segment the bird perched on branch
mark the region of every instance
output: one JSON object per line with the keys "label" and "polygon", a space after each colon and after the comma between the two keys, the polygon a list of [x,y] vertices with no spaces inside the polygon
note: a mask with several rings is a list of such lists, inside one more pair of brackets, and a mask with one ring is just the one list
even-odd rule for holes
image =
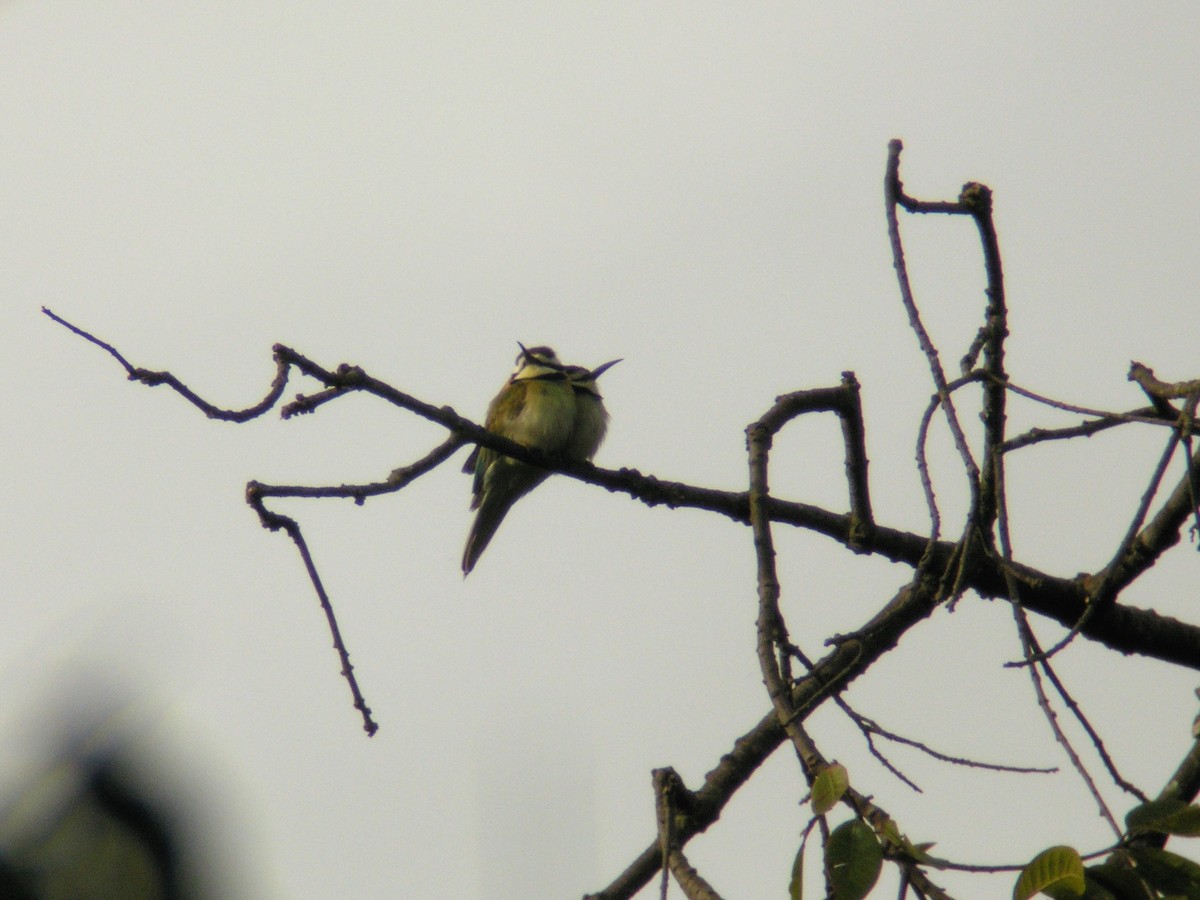
{"label": "bird perched on branch", "polygon": [[[551,455],[579,461],[589,460],[598,449],[607,428],[608,417],[596,384],[597,377],[620,360],[611,361],[591,371],[581,366],[561,365],[554,350],[545,346],[526,348],[520,344],[515,370],[489,406],[484,426],[491,432]],[[474,474],[472,509],[477,511],[463,552],[462,567],[464,576],[470,573],[513,504],[551,474],[547,470],[521,462],[487,448],[476,447],[465,463],[464,471]]]}
{"label": "bird perched on branch", "polygon": [[575,395],[575,419],[564,455],[568,459],[579,461],[591,460],[606,435],[609,417],[597,384],[598,377],[621,360],[617,359],[603,364],[592,371],[580,366],[567,366],[565,370]]}

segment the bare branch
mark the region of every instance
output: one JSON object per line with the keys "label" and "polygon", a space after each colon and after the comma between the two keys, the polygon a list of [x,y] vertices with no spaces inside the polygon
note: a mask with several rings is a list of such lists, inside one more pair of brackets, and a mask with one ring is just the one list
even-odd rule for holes
{"label": "bare branch", "polygon": [[[917,789],[875,746],[875,734],[953,763],[1013,771],[1050,771],[977,763],[936,752],[921,742],[894,735],[853,711],[839,695],[949,597],[952,604],[967,591],[1010,600],[1039,703],[1054,733],[1119,838],[1121,828],[1059,724],[1043,683],[1048,680],[1088,734],[1115,784],[1144,800],[1144,794],[1121,777],[1100,738],[1051,666],[1047,654],[1042,652],[1025,613],[1038,612],[1106,645],[1200,669],[1200,627],[1117,604],[1120,592],[1180,539],[1183,526],[1193,514],[1200,533],[1200,454],[1193,456],[1191,442],[1200,380],[1167,384],[1136,362],[1128,375],[1150,396],[1152,406],[1125,414],[1091,410],[1043,397],[1009,382],[1004,363],[1008,312],[990,188],[968,182],[956,201],[925,202],[906,196],[899,177],[900,141],[891,142],[884,188],[889,237],[903,305],[929,368],[935,391],[918,431],[917,465],[932,525],[928,536],[877,525],[872,514],[859,384],[849,371],[839,387],[785,394],[747,430],[749,481],[746,492],[719,491],[655,478],[632,469],[609,470],[558,459],[497,436],[445,406],[438,407],[398,390],[355,365],[326,368],[282,343],[272,347],[276,373],[264,398],[246,409],[225,409],[206,401],[170,372],[135,368],[116,348],[43,308],[44,315],[113,356],[130,378],[148,386],[166,385],[210,418],[238,422],[253,420],[279,405],[292,368],[320,383],[319,390],[281,405],[282,418],[313,413],[349,394],[366,393],[444,427],[449,433],[441,443],[378,482],[319,486],[248,483],[245,497],[266,529],[286,532],[297,548],[323,611],[354,702],[369,736],[378,729],[360,689],[330,600],[298,521],[267,508],[267,499],[288,497],[365,499],[398,491],[450,458],[464,444],[478,444],[520,461],[631,496],[648,506],[689,507],[718,513],[750,528],[756,550],[758,659],[773,708],[691,792],[672,769],[654,770],[658,838],[597,898],[630,897],[662,870],[664,899],[670,871],[690,899],[719,900],[717,892],[691,867],[683,850],[688,841],[716,821],[728,800],[786,738],[793,745],[808,783],[828,764],[804,726],[808,716],[829,698],[838,703],[861,728],[871,753],[899,778]],[[1016,563],[1008,519],[1004,453],[1043,442],[1087,436],[1128,421],[1172,426],[1173,435],[1113,559],[1098,573],[1066,580]],[[813,664],[791,643],[781,608],[773,531],[775,524],[802,527],[831,537],[856,553],[876,553],[914,568],[911,580],[861,630],[826,641],[833,649]],[[949,382],[914,299],[899,230],[898,211],[971,216],[980,233],[987,281],[985,320],[961,361],[963,377]],[[768,478],[772,437],[796,416],[813,411],[837,412],[842,426],[849,509],[845,514],[772,497]],[[940,541],[941,516],[925,456],[929,427],[938,409],[945,415],[972,497],[959,541]],[[921,866],[931,864],[977,871],[995,871],[1004,867],[958,865],[929,858],[895,836],[895,825],[881,806],[852,786],[842,801],[882,837],[888,858],[901,868],[901,892],[948,900]],[[1008,392],[1092,419],[1066,428],[1032,430],[1014,439],[1005,437]],[[983,433],[982,464],[975,459],[955,406],[955,391],[981,382]],[[1200,789],[1200,751],[1195,744],[1163,794],[1191,799]],[[1177,442],[1186,448],[1186,473],[1156,514],[1147,520]],[[797,679],[792,672],[793,659],[802,660],[809,671]]]}
{"label": "bare branch", "polygon": [[1003,465],[1002,456],[992,453],[1004,440],[1006,393],[1002,383],[1008,379],[1004,370],[1004,342],[1008,334],[1006,303],[1001,259],[992,212],[992,196],[990,188],[980,183],[971,182],[965,185],[958,200],[968,211],[977,225],[982,245],[987,283],[985,293],[988,299],[984,324],[980,331],[984,361],[983,369],[989,377],[983,391],[984,459],[992,457],[994,465],[985,467],[982,474],[979,526],[989,532],[995,520],[997,503],[995,481],[998,476],[997,467]]}
{"label": "bare branch", "polygon": [[799,407],[801,396],[794,395],[790,404],[779,402],[765,415],[746,429],[749,461],[749,509],[757,562],[757,583],[759,598],[759,611],[757,623],[757,653],[767,691],[780,722],[799,756],[806,779],[811,784],[821,765],[815,746],[802,727],[791,697],[790,658],[786,649],[789,643],[786,626],[778,605],[780,590],[775,564],[775,549],[765,502],[769,496],[768,474],[770,449],[774,433],[801,410],[787,412],[786,406]]}
{"label": "bare branch", "polygon": [[1043,688],[1038,668],[1049,669],[1049,662],[1045,657],[1018,603],[1013,603],[1013,611],[1027,659],[1038,657],[1040,662],[1028,666],[1032,683],[1041,709],[1054,735],[1095,800],[1101,815],[1113,830],[1117,840],[1121,839],[1123,831],[1105,802],[1090,774],[1059,724],[1057,716]]}
{"label": "bare branch", "polygon": [[[948,754],[937,750],[920,741],[902,736],[882,727],[874,720],[858,713],[847,706],[848,713],[868,738],[874,734],[896,743],[911,747],[937,760],[966,767],[1019,774],[1053,774],[1059,771],[1057,767],[1042,767],[1016,766],[1007,764],[991,763]],[[842,704],[842,698],[838,697],[834,700]]]}
{"label": "bare branch", "polygon": [[1096,433],[1136,421],[1142,420],[1128,418],[1122,415],[1116,415],[1081,423],[1078,425],[1052,429],[1035,427],[1016,437],[1007,439],[1001,447],[1005,453],[1049,441],[1072,439],[1076,437],[1089,437]]}
{"label": "bare branch", "polygon": [[358,685],[345,643],[342,638],[335,614],[299,525],[295,520],[266,509],[262,502],[255,482],[250,482],[246,490],[247,501],[258,514],[264,527],[270,530],[284,530],[296,545],[326,617],[336,650],[342,663],[342,674],[346,679],[352,694],[354,708],[360,711],[367,736],[373,736],[378,729]]}
{"label": "bare branch", "polygon": [[1124,551],[1116,557],[1100,572],[1085,581],[1089,596],[1096,596],[1098,589],[1103,586],[1105,594],[1114,597],[1140,575],[1154,565],[1163,553],[1178,542],[1183,524],[1195,511],[1193,484],[1200,475],[1200,451],[1191,457],[1189,466],[1171,494],[1145,527],[1130,541],[1123,542]]}
{"label": "bare branch", "polygon": [[[629,468],[608,471],[587,463],[557,460],[497,436],[446,407],[434,407],[346,366],[343,376],[322,368],[289,348],[277,345],[276,350],[306,373],[339,386],[365,390],[442,425],[466,441],[481,444],[518,459],[612,491],[623,492],[649,506],[685,507],[715,512],[743,525],[749,525],[748,494],[700,487],[656,478]],[[860,521],[854,515],[834,513],[813,505],[771,497],[766,501],[770,521],[805,528],[861,550],[918,568],[926,557],[936,570],[962,555],[958,544],[941,540],[931,545],[927,537],[876,524],[868,536],[860,536]],[[1123,653],[1138,653],[1200,670],[1200,628],[1151,611],[1117,605],[1084,627],[1083,634]],[[1016,563],[1012,567],[1022,585],[1025,606],[1070,628],[1084,612],[1088,597],[1084,581],[1057,577]],[[1158,554],[1179,540],[1179,531],[1190,512],[1190,488],[1184,481],[1135,542],[1135,547],[1154,548]],[[1005,577],[994,560],[975,558],[961,570],[962,585],[986,597],[1006,597]],[[352,485],[334,489],[330,496],[365,496],[387,492],[381,487]],[[1141,572],[1132,566],[1116,582],[1122,588]],[[1193,468],[1200,468],[1200,460],[1193,460]]]}
{"label": "bare branch", "polygon": [[[928,466],[927,451],[928,432],[932,422],[933,415],[942,403],[941,395],[933,394],[920,420],[916,445],[916,463],[931,521],[930,541],[940,536],[941,518]],[[968,373],[947,385],[946,394],[952,394],[963,386],[980,380],[982,373]]]}
{"label": "bare branch", "polygon": [[903,145],[898,139],[889,142],[889,152],[885,181],[885,207],[893,256],[902,302],[908,315],[910,324],[927,359],[933,381],[955,443],[966,470],[972,499],[971,509],[979,509],[979,470],[972,455],[951,398],[946,377],[940,362],[939,354],[922,322],[912,291],[907,269],[896,210],[897,204],[910,212],[930,213],[971,214],[971,210],[960,203],[924,202],[908,197],[904,192],[899,176],[899,160]]}
{"label": "bare branch", "polygon": [[[893,649],[906,631],[931,614],[936,606],[934,585],[927,579],[921,583],[905,585],[892,600],[851,638],[841,641],[822,659],[816,662],[811,673],[797,681],[791,692],[791,705],[796,711],[796,721],[802,721],[816,709],[824,699],[842,689],[871,666],[879,657]],[[676,816],[677,838],[682,846],[696,834],[703,832],[718,819],[724,807],[736,792],[786,738],[776,710],[772,709],[749,731],[736,740],[731,750],[721,758],[720,764],[708,774],[702,787],[690,794],[686,812]],[[657,840],[648,846],[620,876],[600,892],[589,896],[586,900],[615,900],[632,897],[653,878],[661,863],[660,849]]]}
{"label": "bare branch", "polygon": [[1137,383],[1153,401],[1166,401],[1172,399],[1183,399],[1194,396],[1200,392],[1200,379],[1171,383],[1163,382],[1156,378],[1152,369],[1134,360],[1131,364],[1128,379]]}
{"label": "bare branch", "polygon": [[287,362],[276,355],[276,375],[266,396],[256,404],[241,410],[219,408],[196,394],[170,372],[149,370],[132,366],[114,347],[63,319],[44,306],[41,311],[54,321],[106,351],[116,359],[126,371],[128,378],[151,387],[166,384],[203,412],[210,418],[241,423],[257,418],[272,408],[281,396],[286,387],[289,367]]}
{"label": "bare branch", "polygon": [[652,777],[655,794],[655,804],[661,850],[663,879],[660,891],[661,897],[666,900],[668,888],[668,872],[674,876],[688,900],[721,900],[720,896],[687,860],[675,835],[674,822],[677,807],[681,802],[686,804],[691,795],[673,768],[654,769]]}

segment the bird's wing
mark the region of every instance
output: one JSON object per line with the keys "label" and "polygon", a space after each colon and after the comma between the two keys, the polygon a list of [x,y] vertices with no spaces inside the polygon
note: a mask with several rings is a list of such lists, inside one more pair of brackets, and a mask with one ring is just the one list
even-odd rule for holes
{"label": "bird's wing", "polygon": [[[484,426],[491,432],[505,436],[501,420],[501,400],[504,406],[503,415],[505,422],[510,422],[520,416],[526,405],[528,386],[524,381],[512,381],[493,400],[489,406]],[[485,485],[485,476],[487,471],[498,456],[496,452],[488,448],[476,446],[466,461],[471,467],[464,466],[464,472],[474,471],[473,494],[471,509],[477,508],[481,501]]]}

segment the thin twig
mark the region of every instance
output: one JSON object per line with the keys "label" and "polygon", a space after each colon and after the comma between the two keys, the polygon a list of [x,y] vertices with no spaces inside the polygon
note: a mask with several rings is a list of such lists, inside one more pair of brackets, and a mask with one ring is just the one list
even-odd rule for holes
{"label": "thin twig", "polygon": [[[927,451],[928,433],[934,414],[943,402],[940,395],[934,394],[927,405],[919,424],[916,448],[916,464],[931,521],[930,539],[934,540],[940,536],[941,519],[928,466]],[[976,382],[982,377],[982,373],[971,372],[947,384],[946,393],[951,395],[965,385]]]}
{"label": "thin twig", "polygon": [[870,718],[852,712],[852,716],[862,720],[861,726],[865,732],[877,734],[888,740],[914,748],[937,760],[966,767],[1019,774],[1053,774],[1059,771],[1057,767],[1034,767],[992,763],[947,754],[933,748],[922,742],[889,731]]}
{"label": "thin twig", "polygon": [[1042,685],[1039,667],[1044,671],[1049,665],[1019,604],[1013,603],[1012,608],[1026,657],[1043,656],[1041,663],[1027,666],[1039,705],[1057,741],[1063,748],[1072,766],[1077,772],[1096,802],[1101,815],[1107,822],[1119,841],[1124,831],[1118,824],[1082,760],[1076,752],[1058,722],[1057,715],[1053,709]]}
{"label": "thin twig", "polygon": [[[1052,774],[1058,771],[1057,767],[1028,767],[989,763],[962,757],[958,757],[935,750],[924,743],[895,733],[885,728],[873,719],[857,711],[842,695],[834,693],[832,699],[862,733],[870,751],[880,763],[904,783],[916,791],[921,792],[920,788],[899,770],[875,746],[872,736],[877,735],[887,740],[914,748],[937,760],[964,766],[1020,774]],[[797,645],[789,645],[788,652],[802,663],[811,674],[815,665]]]}
{"label": "thin twig", "polygon": [[1089,437],[1094,434],[1135,421],[1121,417],[1114,417],[1083,422],[1077,425],[1058,428],[1049,428],[1035,427],[1024,433],[1005,441],[1001,448],[1006,453],[1045,442],[1072,439],[1078,437]]}
{"label": "thin twig", "polygon": [[1141,802],[1146,802],[1150,799],[1146,794],[1122,776],[1118,770],[1101,737],[1049,662],[1047,657],[1039,663],[1043,672],[1073,716],[1089,737],[1098,756],[1109,773],[1111,779],[1119,788],[1135,797]]}
{"label": "thin twig", "polygon": [[[1023,654],[1027,660],[1039,658],[1039,664],[1028,665],[1031,680],[1039,705],[1054,735],[1095,800],[1102,815],[1114,830],[1119,842],[1122,832],[1086,767],[1062,729],[1042,685],[1039,667],[1059,688],[1060,696],[1066,696],[1065,688],[1054,673],[1049,661],[1042,653],[1022,606],[1019,585],[1013,576],[1007,574],[1011,607],[1023,648]],[[997,467],[998,528],[999,547],[1007,573],[1012,561],[1013,552],[1009,528],[1007,501],[1003,467]],[[993,458],[1000,461],[1002,454],[997,443],[993,448]],[[1090,732],[1099,747],[1103,745],[1087,723]],[[1077,719],[1086,722],[1075,705]],[[1115,767],[1109,770],[1115,774]]]}
{"label": "thin twig", "polygon": [[103,349],[117,360],[125,370],[129,379],[152,387],[164,384],[170,387],[212,419],[243,423],[261,416],[276,404],[286,387],[289,369],[288,362],[276,355],[276,374],[267,395],[255,405],[242,409],[227,409],[219,407],[201,398],[170,372],[149,370],[135,367],[111,345],[67,321],[43,306],[42,312],[51,319],[91,343]]}
{"label": "thin twig", "polygon": [[1099,612],[1107,610],[1115,601],[1116,595],[1115,584],[1121,563],[1129,557],[1154,497],[1158,491],[1179,438],[1177,433],[1172,432],[1130,524],[1112,561],[1099,576],[1089,580],[1088,603],[1079,619],[1060,640],[1042,655],[1027,657],[1023,660],[1009,665],[1019,666],[1041,661],[1057,655],[1079,635]]}
{"label": "thin twig", "polygon": [[885,178],[885,206],[889,236],[902,302],[908,315],[910,325],[926,358],[934,384],[955,443],[967,473],[973,509],[979,508],[979,469],[973,457],[949,393],[947,380],[937,350],[923,324],[915,302],[908,274],[896,210],[898,204],[910,212],[930,213],[971,214],[961,203],[923,202],[907,196],[904,192],[899,176],[899,162],[902,144],[898,139],[889,143],[888,163]]}
{"label": "thin twig", "polygon": [[983,371],[982,376],[999,385],[1003,386],[1009,391],[1039,404],[1063,411],[1107,420],[1114,419],[1123,422],[1133,422],[1154,425],[1172,425],[1175,421],[1175,417],[1165,418],[1152,407],[1146,407],[1126,413],[1122,413],[1099,409],[1057,400],[1018,385],[1005,377],[1001,378]]}
{"label": "thin twig", "polygon": [[264,527],[270,530],[284,530],[295,544],[318,597],[333,639],[333,645],[341,660],[342,672],[351,690],[354,708],[360,711],[363,721],[363,726],[368,736],[372,736],[378,731],[378,725],[374,720],[361,692],[332,606],[299,525],[294,519],[268,510],[263,504],[254,481],[247,486],[247,502],[256,510]]}

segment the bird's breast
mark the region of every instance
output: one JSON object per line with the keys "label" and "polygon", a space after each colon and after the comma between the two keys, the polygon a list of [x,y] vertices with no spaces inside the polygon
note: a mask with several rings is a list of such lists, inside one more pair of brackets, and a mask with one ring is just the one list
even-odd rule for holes
{"label": "bird's breast", "polygon": [[527,446],[535,447],[549,453],[559,453],[563,451],[571,434],[575,416],[575,403],[573,390],[564,382],[546,381],[529,381],[524,386],[526,394],[520,411],[511,424],[510,438]]}

